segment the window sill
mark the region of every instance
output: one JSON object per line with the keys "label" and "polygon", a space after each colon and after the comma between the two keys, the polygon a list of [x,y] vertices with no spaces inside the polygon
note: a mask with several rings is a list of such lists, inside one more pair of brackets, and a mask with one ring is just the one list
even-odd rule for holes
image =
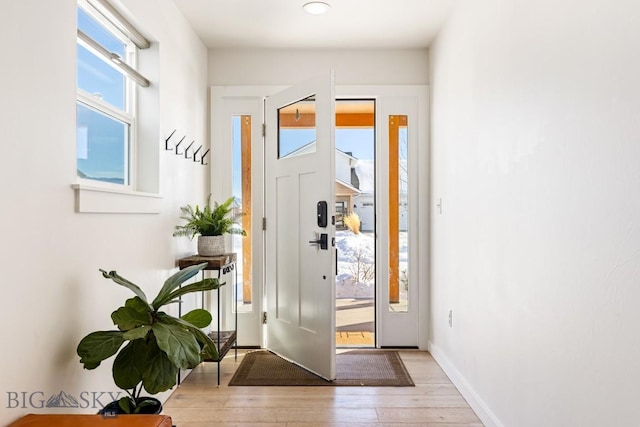
{"label": "window sill", "polygon": [[144,214],[158,214],[161,210],[162,197],[158,194],[130,191],[86,185],[87,184],[75,184],[71,186],[75,192],[75,211],[79,213],[121,213]]}

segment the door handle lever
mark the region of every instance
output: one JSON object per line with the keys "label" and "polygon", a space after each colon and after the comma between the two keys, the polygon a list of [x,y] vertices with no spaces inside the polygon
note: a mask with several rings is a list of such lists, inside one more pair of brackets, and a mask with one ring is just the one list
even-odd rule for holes
{"label": "door handle lever", "polygon": [[319,245],[321,250],[327,250],[328,248],[328,234],[326,233],[322,233],[319,235],[319,239],[309,241],[310,245],[311,244]]}

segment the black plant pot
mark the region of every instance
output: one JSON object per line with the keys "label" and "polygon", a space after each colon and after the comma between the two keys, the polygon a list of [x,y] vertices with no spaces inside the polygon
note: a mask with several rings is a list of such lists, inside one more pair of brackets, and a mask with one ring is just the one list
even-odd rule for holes
{"label": "black plant pot", "polygon": [[[149,405],[142,407],[138,414],[159,415],[163,409],[162,404],[159,400],[151,397],[141,397],[135,400],[137,403],[145,400],[149,400],[154,401],[154,405]],[[112,401],[106,405],[100,410],[98,412],[99,415],[118,415],[125,414],[120,407],[118,401]]]}

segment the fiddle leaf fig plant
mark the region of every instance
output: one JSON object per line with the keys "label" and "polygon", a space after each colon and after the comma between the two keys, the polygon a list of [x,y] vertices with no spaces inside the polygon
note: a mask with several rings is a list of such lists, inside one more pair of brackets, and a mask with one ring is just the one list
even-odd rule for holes
{"label": "fiddle leaf fig plant", "polygon": [[150,302],[140,287],[113,271],[100,270],[103,277],[129,289],[136,294],[110,315],[117,330],[91,332],[82,339],[77,348],[77,353],[85,369],[95,369],[106,359],[116,354],[112,369],[114,383],[128,394],[118,402],[124,413],[136,413],[149,403],[139,396],[143,389],[153,395],[176,386],[178,370],[195,368],[205,357],[217,360],[218,354],[215,343],[201,328],[206,328],[212,321],[212,315],[205,309],[195,309],[178,318],[161,311],[162,307],[179,301],[180,297],[189,293],[213,290],[225,285],[216,278],[207,278],[184,286],[180,286],[205,268],[207,264],[203,263],[180,270],[165,281],[157,296]]}

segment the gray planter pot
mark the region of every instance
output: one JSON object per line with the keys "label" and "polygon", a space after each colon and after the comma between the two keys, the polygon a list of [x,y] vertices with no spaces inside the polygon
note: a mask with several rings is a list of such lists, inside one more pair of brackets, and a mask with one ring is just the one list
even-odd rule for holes
{"label": "gray planter pot", "polygon": [[225,240],[224,236],[220,235],[221,236],[198,236],[197,247],[198,245],[198,254],[201,256],[217,256],[225,254]]}

